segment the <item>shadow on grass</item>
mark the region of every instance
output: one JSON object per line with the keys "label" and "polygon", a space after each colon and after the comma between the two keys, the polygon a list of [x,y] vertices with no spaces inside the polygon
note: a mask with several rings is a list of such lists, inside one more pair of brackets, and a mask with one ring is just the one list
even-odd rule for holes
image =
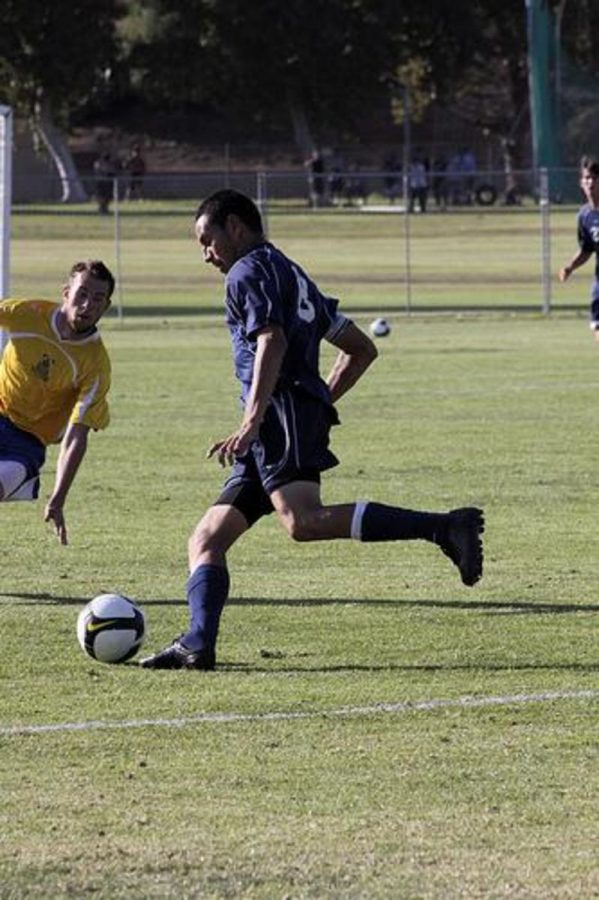
{"label": "shadow on grass", "polygon": [[307,607],[348,606],[357,605],[391,607],[481,610],[487,613],[544,614],[567,613],[585,611],[599,611],[599,605],[571,604],[544,602],[462,600],[386,599],[324,598],[292,599],[238,598],[232,598],[228,601],[230,606],[288,606]]}
{"label": "shadow on grass", "polygon": [[[93,596],[70,596],[53,594],[45,592],[35,593],[0,592],[0,604],[6,602],[1,598],[10,598],[10,603],[16,605],[23,606],[46,605],[83,606],[91,600]],[[183,599],[142,600],[138,598],[130,598],[144,606],[187,606],[187,601]]]}
{"label": "shadow on grass", "polygon": [[[477,610],[489,614],[560,614],[582,612],[599,612],[599,605],[594,604],[511,601],[405,599],[307,598],[237,598],[233,597],[228,600],[227,606],[286,607],[309,608],[343,606],[449,609]],[[90,596],[81,597],[53,594],[46,592],[34,593],[0,592],[0,598],[8,598],[17,605],[35,605],[39,603],[50,605],[82,605],[90,601]],[[185,598],[172,599],[166,598],[146,599],[134,598],[142,607],[151,607],[188,606]]]}
{"label": "shadow on grass", "polygon": [[[384,672],[418,673],[461,672],[499,672],[554,671],[593,672],[599,671],[599,663],[561,663],[555,662],[521,663],[516,662],[496,663],[485,662],[459,663],[401,664],[392,663],[384,664],[354,664],[310,665],[310,663],[293,665],[289,659],[281,665],[272,666],[249,663],[236,663],[218,660],[217,672],[230,672],[234,673],[282,675],[304,673],[316,673],[325,674],[329,673]],[[286,654],[277,654],[273,652],[272,657],[269,653],[263,658],[279,661],[286,658]]]}

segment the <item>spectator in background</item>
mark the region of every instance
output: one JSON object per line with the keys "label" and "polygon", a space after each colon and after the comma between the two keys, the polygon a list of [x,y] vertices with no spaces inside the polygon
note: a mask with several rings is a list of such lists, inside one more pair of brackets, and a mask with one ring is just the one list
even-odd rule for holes
{"label": "spectator in background", "polygon": [[359,162],[355,162],[350,165],[348,175],[345,181],[344,192],[345,198],[344,207],[363,206],[367,200],[368,190],[367,182],[361,172],[361,166]]}
{"label": "spectator in background", "polygon": [[450,156],[446,171],[446,182],[449,202],[453,205],[460,205],[463,199],[461,191],[461,157],[459,153],[455,153]]}
{"label": "spectator in background", "polygon": [[143,194],[143,180],[147,170],[146,163],[139,144],[134,144],[124,164],[124,169],[127,173],[128,178],[126,192],[126,197],[128,200],[141,199]]}
{"label": "spectator in background", "polygon": [[324,159],[320,151],[316,149],[305,162],[305,166],[309,169],[309,188],[310,204],[314,209],[324,205],[325,180],[325,168]]}
{"label": "spectator in background", "polygon": [[345,178],[346,164],[344,159],[338,151],[334,150],[331,155],[329,163],[330,173],[328,180],[328,189],[330,202],[334,205],[339,205],[342,201],[345,189]]}
{"label": "spectator in background", "polygon": [[401,192],[401,173],[402,169],[401,164],[395,153],[393,153],[386,157],[383,163],[383,170],[385,173],[383,181],[384,188],[383,189],[384,195],[388,198],[389,203],[393,204]]}
{"label": "spectator in background", "polygon": [[103,151],[94,163],[93,168],[95,179],[95,195],[98,205],[98,212],[104,215],[108,214],[110,203],[113,198],[114,190],[114,180],[117,174],[117,167],[108,151]]}
{"label": "spectator in background", "polygon": [[421,213],[426,213],[428,191],[428,175],[426,162],[422,154],[414,157],[409,170],[409,211],[414,213],[417,202]]}
{"label": "spectator in background", "polygon": [[473,152],[469,147],[465,146],[460,150],[459,167],[461,175],[461,191],[464,201],[467,205],[471,205],[474,201],[475,183],[475,174],[477,170],[477,164],[475,156]]}
{"label": "spectator in background", "polygon": [[441,155],[434,160],[433,165],[432,187],[435,204],[438,210],[444,211],[447,209],[449,192],[448,185],[448,177],[447,173],[448,163],[444,155]]}
{"label": "spectator in background", "polygon": [[336,164],[332,169],[328,179],[330,201],[334,205],[338,205],[343,197],[345,189],[345,178],[340,169]]}
{"label": "spectator in background", "polygon": [[344,158],[338,150],[333,150],[329,160],[329,166],[330,174],[328,178],[329,199],[333,206],[339,206],[342,202],[345,190],[345,180],[346,164]]}
{"label": "spectator in background", "polygon": [[511,138],[504,138],[502,141],[502,149],[503,165],[505,176],[504,206],[522,205],[522,189],[518,183],[517,173],[514,168],[514,161],[516,142]]}

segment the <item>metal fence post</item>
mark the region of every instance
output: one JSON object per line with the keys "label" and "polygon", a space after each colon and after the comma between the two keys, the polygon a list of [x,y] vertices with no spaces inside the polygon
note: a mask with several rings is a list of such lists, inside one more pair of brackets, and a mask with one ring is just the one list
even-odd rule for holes
{"label": "metal fence post", "polygon": [[549,314],[551,310],[551,247],[550,214],[549,174],[547,168],[541,168],[539,172],[539,202],[541,217],[541,241],[542,263],[542,287],[543,295],[542,310],[544,314]]}
{"label": "metal fence post", "polygon": [[264,172],[258,172],[257,175],[256,196],[257,200],[257,205],[262,217],[264,235],[268,238],[268,208],[267,185],[267,174]]}
{"label": "metal fence post", "polygon": [[412,311],[411,268],[411,228],[410,230],[411,219],[409,189],[409,174],[404,170],[403,181],[403,190],[405,203],[404,216],[404,248],[406,296],[406,311],[409,316]]}
{"label": "metal fence post", "polygon": [[115,272],[118,320],[122,323],[123,319],[123,302],[122,281],[121,258],[121,242],[120,219],[119,192],[119,180],[117,176],[113,180],[114,231],[115,251]]}
{"label": "metal fence post", "polygon": [[0,257],[0,299],[8,297],[10,290],[10,255],[11,233],[12,190],[13,125],[13,113],[11,108],[0,104]]}

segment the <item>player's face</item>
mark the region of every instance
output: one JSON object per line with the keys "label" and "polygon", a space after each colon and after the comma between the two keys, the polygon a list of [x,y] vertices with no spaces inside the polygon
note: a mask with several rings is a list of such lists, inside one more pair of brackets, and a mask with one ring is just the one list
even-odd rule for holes
{"label": "player's face", "polygon": [[69,281],[63,291],[63,300],[62,309],[67,323],[71,330],[76,333],[86,332],[96,324],[110,304],[108,283],[93,276],[86,272],[78,272]]}
{"label": "player's face", "polygon": [[588,169],[585,167],[582,171],[580,181],[580,185],[589,203],[595,206],[599,206],[599,176],[595,175]]}
{"label": "player's face", "polygon": [[201,215],[195,223],[195,233],[205,262],[213,265],[225,275],[240,256],[240,248],[236,239],[236,230],[230,216],[224,227],[212,223],[206,215]]}

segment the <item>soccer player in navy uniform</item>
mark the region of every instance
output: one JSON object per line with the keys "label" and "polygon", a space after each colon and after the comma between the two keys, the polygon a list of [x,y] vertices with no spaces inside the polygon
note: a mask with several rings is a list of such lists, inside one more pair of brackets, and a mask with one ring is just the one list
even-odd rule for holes
{"label": "soccer player in navy uniform", "polygon": [[108,392],[111,378],[110,361],[97,327],[98,321],[110,305],[115,282],[112,274],[101,261],[83,261],[74,264],[63,289],[61,304],[45,300],[24,299],[0,301],[0,502],[16,500],[34,500],[38,497],[40,471],[45,461],[47,445],[61,442],[53,491],[45,507],[44,519],[52,524],[61,543],[68,543],[64,509],[66,498],[87,449],[89,430],[102,430],[109,424]]}
{"label": "soccer player in navy uniform", "polygon": [[[351,538],[363,541],[427,540],[436,544],[455,563],[465,584],[474,585],[482,575],[483,511],[472,507],[441,513],[418,512],[368,501],[325,507],[320,496],[320,474],[339,462],[329,448],[329,430],[338,420],[334,404],[352,387],[378,355],[372,340],[338,310],[337,301],[322,294],[303,269],[265,239],[260,213],[251,199],[233,190],[221,190],[209,197],[197,208],[195,231],[205,262],[216,267],[224,274],[226,319],[231,335],[236,375],[241,384],[244,412],[238,429],[212,446],[207,454],[233,467],[220,495],[199,522],[189,541],[189,576],[187,592],[190,616],[188,631],[163,650],[141,661],[143,667],[159,669],[214,669],[219,620],[230,589],[226,555],[230,547],[263,516],[274,512],[290,537],[299,542]],[[326,381],[319,375],[319,344],[324,338],[340,350]]]}
{"label": "soccer player in navy uniform", "polygon": [[577,216],[577,235],[579,250],[567,265],[563,266],[559,272],[559,279],[563,282],[567,281],[574,270],[585,264],[592,255],[596,254],[595,274],[591,292],[590,319],[590,328],[594,331],[595,339],[599,342],[599,161],[585,155],[580,162],[580,186],[586,198],[587,202],[580,209]]}

